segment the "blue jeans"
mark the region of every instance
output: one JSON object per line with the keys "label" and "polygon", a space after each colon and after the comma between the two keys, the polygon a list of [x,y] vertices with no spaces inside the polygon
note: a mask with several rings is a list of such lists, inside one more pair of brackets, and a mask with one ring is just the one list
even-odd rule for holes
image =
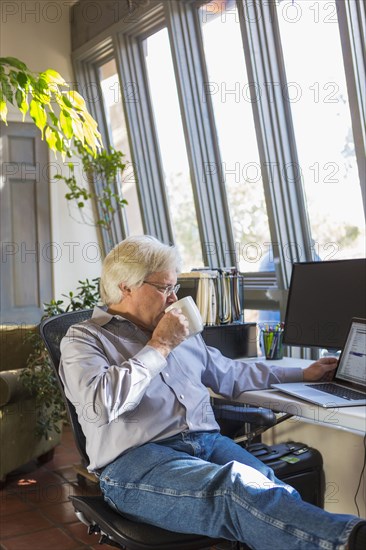
{"label": "blue jeans", "polygon": [[104,469],[100,478],[100,484],[106,501],[126,517],[177,532],[199,534],[243,542],[255,550],[320,550],[344,550],[351,530],[361,520],[355,516],[332,514],[302,501],[296,490],[276,478],[272,470],[231,440],[217,433],[189,433],[185,432],[161,442],[145,444],[122,455]]}

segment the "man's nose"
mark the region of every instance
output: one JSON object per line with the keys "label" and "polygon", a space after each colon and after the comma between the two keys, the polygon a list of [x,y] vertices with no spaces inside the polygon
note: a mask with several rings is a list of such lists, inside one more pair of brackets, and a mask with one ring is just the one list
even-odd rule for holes
{"label": "man's nose", "polygon": [[176,303],[174,302],[178,301],[177,295],[174,292],[168,296],[167,299],[167,303],[171,304],[172,303]]}

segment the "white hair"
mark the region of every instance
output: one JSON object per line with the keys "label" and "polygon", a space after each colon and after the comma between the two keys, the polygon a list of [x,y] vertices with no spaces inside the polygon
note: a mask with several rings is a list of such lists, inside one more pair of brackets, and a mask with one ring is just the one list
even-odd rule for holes
{"label": "white hair", "polygon": [[123,298],[122,292],[120,288],[122,282],[130,288],[141,286],[146,278],[151,274],[156,272],[172,270],[178,273],[181,271],[181,259],[175,246],[165,245],[155,238],[148,235],[141,236],[132,236],[127,238],[114,247],[111,252],[107,255],[103,263],[100,284],[100,290],[102,301],[107,305],[120,303]]}

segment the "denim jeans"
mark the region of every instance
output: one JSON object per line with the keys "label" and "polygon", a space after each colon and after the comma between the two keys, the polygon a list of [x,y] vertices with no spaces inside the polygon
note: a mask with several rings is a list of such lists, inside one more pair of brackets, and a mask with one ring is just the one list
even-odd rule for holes
{"label": "denim jeans", "polygon": [[126,517],[177,532],[199,534],[244,542],[254,550],[320,550],[345,550],[350,531],[361,519],[350,515],[332,514],[302,501],[297,491],[276,478],[272,470],[231,440],[217,433],[191,433],[185,432],[161,442],[145,444],[122,455],[104,469],[100,478],[100,484],[106,501]]}

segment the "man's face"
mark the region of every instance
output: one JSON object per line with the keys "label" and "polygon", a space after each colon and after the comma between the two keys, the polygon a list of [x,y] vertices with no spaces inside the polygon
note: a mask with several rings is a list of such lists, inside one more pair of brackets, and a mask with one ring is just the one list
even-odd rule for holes
{"label": "man's face", "polygon": [[132,289],[128,298],[128,304],[126,301],[126,306],[128,306],[128,313],[133,316],[136,323],[149,330],[154,330],[164,314],[165,309],[172,303],[178,300],[174,292],[167,296],[164,292],[165,287],[174,287],[177,283],[177,275],[175,271],[163,271],[161,272],[156,272],[148,276],[141,287]]}

